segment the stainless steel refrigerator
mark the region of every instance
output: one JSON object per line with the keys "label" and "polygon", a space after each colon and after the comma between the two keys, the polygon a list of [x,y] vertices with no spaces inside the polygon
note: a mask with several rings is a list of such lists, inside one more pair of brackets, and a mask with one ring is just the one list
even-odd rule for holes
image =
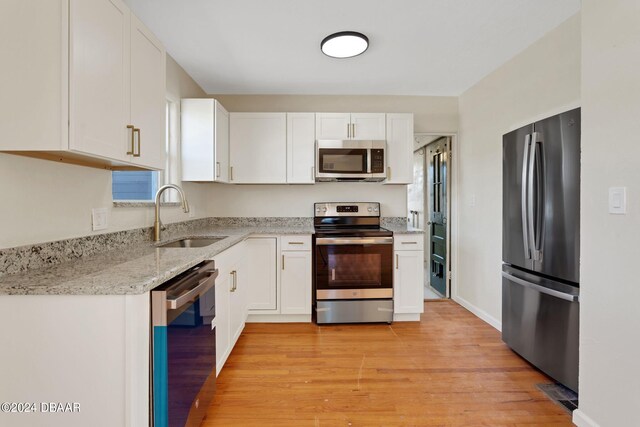
{"label": "stainless steel refrigerator", "polygon": [[578,380],[579,287],[580,193],[580,109],[575,109],[520,128],[503,136],[503,255],[502,278],[502,339],[516,352],[555,380],[577,392]]}

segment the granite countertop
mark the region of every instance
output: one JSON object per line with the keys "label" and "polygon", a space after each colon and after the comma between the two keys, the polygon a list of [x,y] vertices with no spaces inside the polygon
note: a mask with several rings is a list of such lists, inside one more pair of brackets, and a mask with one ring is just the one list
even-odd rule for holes
{"label": "granite countertop", "polygon": [[[139,242],[123,249],[111,250],[50,266],[30,270],[16,274],[0,276],[0,295],[114,295],[141,294],[147,292],[204,260],[210,259],[232,246],[252,235],[269,234],[314,234],[313,226],[290,226],[246,227],[231,227],[217,226],[205,227],[187,233],[179,238],[200,237],[228,237],[209,246],[197,248],[159,248],[151,242]],[[178,240],[178,235],[160,242],[165,243]]]}
{"label": "granite countertop", "polygon": [[385,224],[384,227],[395,234],[424,234],[424,230],[416,228],[414,228],[407,224]]}

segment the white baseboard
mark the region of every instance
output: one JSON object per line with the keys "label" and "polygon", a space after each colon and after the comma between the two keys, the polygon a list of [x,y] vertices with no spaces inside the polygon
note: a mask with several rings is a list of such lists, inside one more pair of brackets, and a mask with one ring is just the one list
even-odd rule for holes
{"label": "white baseboard", "polygon": [[573,411],[572,423],[579,427],[600,427],[596,422],[586,415],[579,408]]}
{"label": "white baseboard", "polygon": [[485,311],[472,304],[459,296],[455,295],[452,299],[456,302],[475,315],[499,331],[501,331],[501,322],[496,319]]}
{"label": "white baseboard", "polygon": [[416,321],[420,321],[420,313],[394,313],[393,317],[393,321],[396,322]]}

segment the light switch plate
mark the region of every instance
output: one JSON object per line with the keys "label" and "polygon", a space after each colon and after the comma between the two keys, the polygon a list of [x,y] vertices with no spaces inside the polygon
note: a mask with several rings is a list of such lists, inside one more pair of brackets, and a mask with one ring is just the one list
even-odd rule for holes
{"label": "light switch plate", "polygon": [[626,198],[626,187],[609,187],[609,214],[626,214],[626,207],[627,203]]}
{"label": "light switch plate", "polygon": [[108,226],[108,212],[107,208],[92,208],[92,223],[93,231],[105,230]]}

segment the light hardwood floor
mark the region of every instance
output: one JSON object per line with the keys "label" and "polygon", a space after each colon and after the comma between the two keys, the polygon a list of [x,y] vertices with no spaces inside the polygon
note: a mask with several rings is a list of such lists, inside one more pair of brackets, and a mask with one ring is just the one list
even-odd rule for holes
{"label": "light hardwood floor", "polygon": [[380,325],[319,326],[312,324],[248,324],[218,378],[217,394],[202,425],[207,427],[214,426],[462,426],[571,426],[570,415],[546,398],[534,385],[551,381],[506,348],[497,331],[452,301],[426,302],[421,322]]}

